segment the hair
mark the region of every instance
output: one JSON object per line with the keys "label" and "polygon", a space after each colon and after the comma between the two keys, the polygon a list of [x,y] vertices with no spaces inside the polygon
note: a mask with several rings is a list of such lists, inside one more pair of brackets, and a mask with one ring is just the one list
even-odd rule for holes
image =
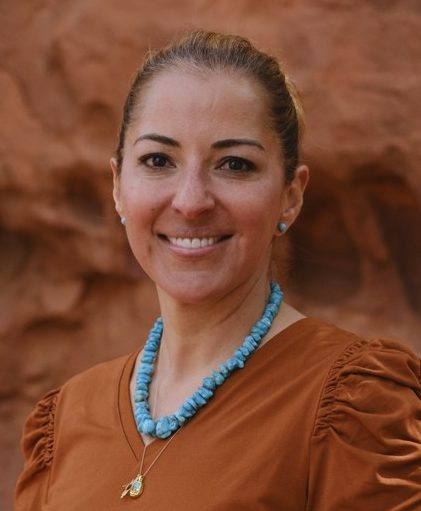
{"label": "hair", "polygon": [[212,32],[199,29],[160,50],[149,53],[134,79],[124,105],[122,122],[116,152],[117,166],[121,170],[125,141],[128,128],[133,120],[135,107],[138,103],[142,90],[157,74],[172,68],[186,68],[186,65],[195,70],[202,71],[234,71],[254,80],[262,87],[268,99],[270,120],[273,128],[278,135],[282,146],[286,180],[291,182],[300,161],[301,143],[304,127],[304,119],[302,106],[297,89],[282,69],[277,59],[255,48],[249,40],[239,36]]}

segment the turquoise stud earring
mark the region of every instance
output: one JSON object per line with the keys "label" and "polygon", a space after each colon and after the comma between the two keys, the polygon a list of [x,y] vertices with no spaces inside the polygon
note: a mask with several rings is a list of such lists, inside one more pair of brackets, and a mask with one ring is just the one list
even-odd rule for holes
{"label": "turquoise stud earring", "polygon": [[278,227],[278,230],[282,233],[286,232],[287,228],[287,224],[282,222],[280,223],[279,223],[277,227]]}
{"label": "turquoise stud earring", "polygon": [[127,225],[126,224],[126,219],[124,216],[120,218],[120,221],[123,226]]}

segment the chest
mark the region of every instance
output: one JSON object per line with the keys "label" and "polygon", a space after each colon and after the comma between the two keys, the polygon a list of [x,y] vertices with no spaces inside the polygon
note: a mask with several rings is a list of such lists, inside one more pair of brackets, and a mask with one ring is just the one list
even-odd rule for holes
{"label": "chest", "polygon": [[254,385],[244,388],[234,380],[187,424],[161,453],[166,441],[156,441],[149,445],[145,452],[143,472],[149,470],[144,480],[144,492],[138,499],[120,498],[121,486],[131,480],[138,473],[143,446],[135,427],[132,414],[102,414],[100,421],[89,407],[72,410],[72,421],[60,432],[50,484],[48,509],[85,510],[116,510],[126,508],[159,511],[197,509],[205,511],[262,510],[304,511],[305,505],[310,435],[317,400],[314,389],[296,379],[280,384],[275,374],[272,381],[256,381]]}

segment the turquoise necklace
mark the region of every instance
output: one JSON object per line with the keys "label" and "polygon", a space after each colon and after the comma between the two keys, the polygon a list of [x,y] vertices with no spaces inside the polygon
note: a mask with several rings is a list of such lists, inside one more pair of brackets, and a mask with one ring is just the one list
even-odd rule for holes
{"label": "turquoise necklace", "polygon": [[203,379],[201,385],[180,407],[174,414],[161,417],[155,421],[151,416],[149,404],[149,389],[162,336],[163,328],[162,317],[157,319],[147,338],[144,349],[136,380],[135,399],[135,416],[138,432],[162,439],[167,438],[177,431],[183,424],[191,419],[201,407],[205,406],[213,396],[217,387],[221,386],[234,371],[243,367],[250,356],[259,346],[263,338],[269,330],[282,302],[283,294],[278,284],[273,282],[270,285],[271,292],[263,313],[261,317],[252,328],[232,357],[227,360],[208,376]]}

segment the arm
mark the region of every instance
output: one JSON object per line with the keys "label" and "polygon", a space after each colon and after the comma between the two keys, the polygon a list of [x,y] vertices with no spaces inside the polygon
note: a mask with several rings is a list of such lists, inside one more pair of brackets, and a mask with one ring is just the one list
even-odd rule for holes
{"label": "arm", "polygon": [[42,504],[46,502],[50,467],[53,460],[54,442],[54,425],[56,406],[59,390],[53,390],[44,396],[37,404],[25,423],[21,444],[25,460],[24,468],[17,482],[15,494],[15,511],[31,511],[42,508]]}
{"label": "arm", "polygon": [[396,343],[388,341],[373,341],[359,346],[331,371],[321,402],[311,443],[311,454],[307,511],[421,511],[421,399],[420,362],[412,353]]}

